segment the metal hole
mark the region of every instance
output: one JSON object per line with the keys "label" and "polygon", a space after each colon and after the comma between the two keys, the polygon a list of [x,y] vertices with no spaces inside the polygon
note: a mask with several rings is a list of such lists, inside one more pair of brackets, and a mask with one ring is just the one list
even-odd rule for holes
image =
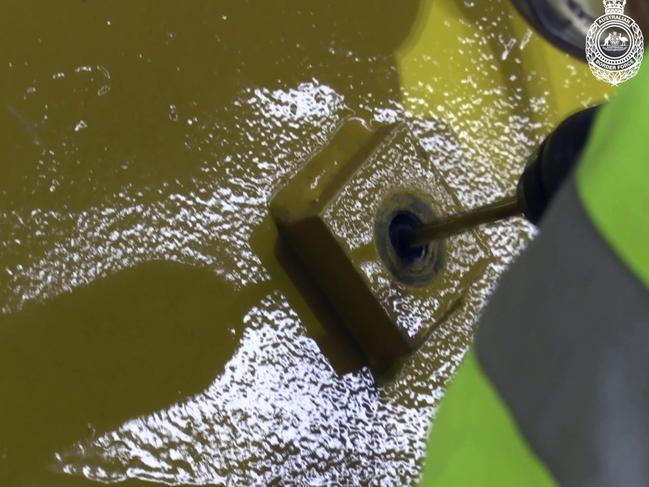
{"label": "metal hole", "polygon": [[443,268],[444,241],[433,242],[425,245],[412,246],[407,243],[405,235],[422,224],[434,220],[435,216],[432,206],[424,195],[406,192],[389,195],[385,200],[378,212],[375,224],[375,234],[376,244],[383,264],[398,281],[409,286],[422,287],[428,285]]}

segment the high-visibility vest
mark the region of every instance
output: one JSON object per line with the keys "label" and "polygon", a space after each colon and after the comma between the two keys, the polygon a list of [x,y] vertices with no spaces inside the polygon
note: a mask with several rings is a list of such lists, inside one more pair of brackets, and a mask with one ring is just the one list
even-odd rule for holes
{"label": "high-visibility vest", "polygon": [[577,170],[560,191],[544,219],[538,236],[503,277],[480,322],[476,338],[440,405],[430,436],[420,487],[493,486],[531,487],[555,485],[580,486],[649,486],[649,63],[645,63],[639,75],[620,89],[599,112]]}

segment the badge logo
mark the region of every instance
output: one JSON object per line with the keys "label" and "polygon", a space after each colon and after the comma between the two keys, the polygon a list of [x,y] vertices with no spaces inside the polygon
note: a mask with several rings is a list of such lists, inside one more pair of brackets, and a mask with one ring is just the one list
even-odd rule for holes
{"label": "badge logo", "polygon": [[589,29],[586,40],[586,57],[594,76],[600,80],[614,85],[618,85],[634,77],[639,71],[644,52],[644,41],[642,31],[636,22],[630,17],[624,14],[626,0],[604,0],[605,14],[597,19]]}

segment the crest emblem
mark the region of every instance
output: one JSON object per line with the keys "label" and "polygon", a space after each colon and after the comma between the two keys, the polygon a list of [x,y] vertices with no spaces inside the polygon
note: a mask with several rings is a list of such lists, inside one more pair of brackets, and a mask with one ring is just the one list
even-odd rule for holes
{"label": "crest emblem", "polygon": [[618,85],[634,77],[639,71],[644,52],[644,42],[643,35],[639,26],[632,18],[624,14],[626,0],[604,0],[605,14],[597,19],[589,29],[586,40],[586,57],[592,72],[596,78],[614,85]]}

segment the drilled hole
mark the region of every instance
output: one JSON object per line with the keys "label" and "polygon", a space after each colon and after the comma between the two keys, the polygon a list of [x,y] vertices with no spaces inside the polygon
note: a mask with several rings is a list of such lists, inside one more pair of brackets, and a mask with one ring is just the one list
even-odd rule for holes
{"label": "drilled hole", "polygon": [[375,222],[375,236],[378,253],[385,267],[398,282],[409,286],[422,287],[429,285],[441,271],[443,266],[445,250],[445,242],[440,240],[423,245],[409,245],[407,235],[420,226],[435,219],[435,214],[425,195],[421,196],[415,192],[396,192],[387,196],[379,208]]}
{"label": "drilled hole", "polygon": [[390,240],[396,255],[404,267],[411,267],[423,262],[426,260],[431,250],[429,244],[421,245],[410,245],[407,236],[414,230],[423,224],[421,221],[414,213],[407,211],[400,211],[391,220],[389,226],[389,234]]}

